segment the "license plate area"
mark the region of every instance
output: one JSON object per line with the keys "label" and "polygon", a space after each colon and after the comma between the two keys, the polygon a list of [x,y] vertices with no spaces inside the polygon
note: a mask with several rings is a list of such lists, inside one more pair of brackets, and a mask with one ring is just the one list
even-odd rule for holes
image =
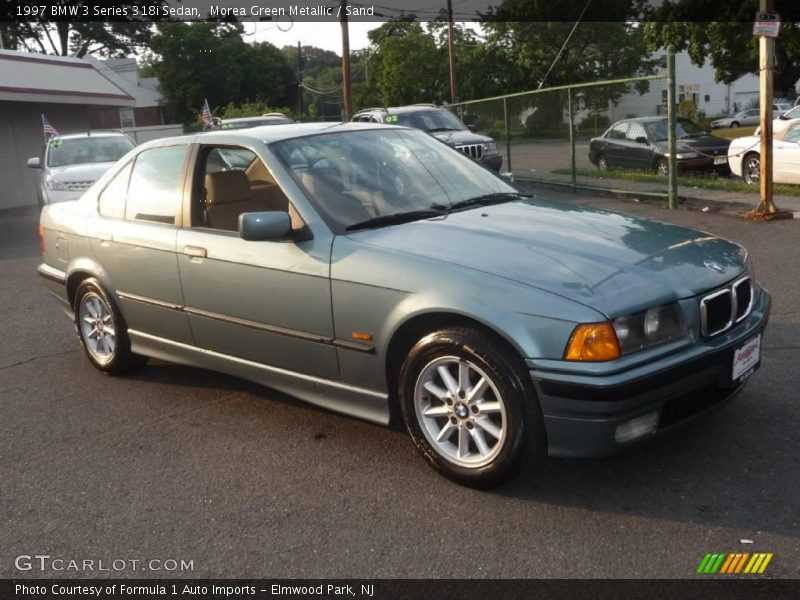
{"label": "license plate area", "polygon": [[761,338],[762,336],[760,332],[758,335],[750,339],[735,349],[733,355],[731,377],[733,384],[740,384],[750,377],[759,365],[760,360]]}
{"label": "license plate area", "polygon": [[727,164],[728,160],[727,161],[727,156],[717,156],[719,157],[714,157],[714,165],[718,165]]}

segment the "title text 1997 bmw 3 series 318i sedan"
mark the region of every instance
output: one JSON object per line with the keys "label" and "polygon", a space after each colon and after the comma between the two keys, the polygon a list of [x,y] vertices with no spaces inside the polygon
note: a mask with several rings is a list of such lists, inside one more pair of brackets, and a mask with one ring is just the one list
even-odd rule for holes
{"label": "title text 1997 bmw 3 series 318i sedan", "polygon": [[124,157],[78,201],[44,207],[40,221],[44,260],[38,272],[74,319],[87,359],[102,372],[120,374],[152,357],[221,371],[266,384],[315,404],[387,425],[396,414],[424,457],[443,474],[466,485],[489,486],[508,478],[527,456],[593,457],[615,452],[714,407],[735,395],[759,364],[761,337],[769,314],[770,296],[755,283],[746,250],[724,239],[659,222],[523,196],[506,181],[423,132],[390,125],[353,124],[283,125],[160,140],[140,146]]}

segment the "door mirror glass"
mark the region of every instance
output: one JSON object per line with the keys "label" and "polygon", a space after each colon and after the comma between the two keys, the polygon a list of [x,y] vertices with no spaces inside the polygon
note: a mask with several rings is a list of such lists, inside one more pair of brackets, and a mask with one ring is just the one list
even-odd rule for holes
{"label": "door mirror glass", "polygon": [[27,160],[27,167],[30,168],[41,168],[41,161],[39,157],[32,157]]}
{"label": "door mirror glass", "polygon": [[239,215],[238,229],[241,238],[248,241],[274,241],[287,239],[291,232],[291,225],[290,218],[287,212],[281,211],[267,211],[263,212],[255,212],[243,213]]}

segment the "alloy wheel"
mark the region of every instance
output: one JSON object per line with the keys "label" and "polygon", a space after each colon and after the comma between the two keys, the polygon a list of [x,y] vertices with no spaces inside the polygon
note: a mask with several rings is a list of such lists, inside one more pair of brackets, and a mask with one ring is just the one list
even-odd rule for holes
{"label": "alloy wheel", "polygon": [[106,363],[113,359],[116,344],[116,332],[113,314],[104,300],[94,292],[87,292],[81,300],[79,314],[79,324],[81,335],[88,351],[98,363]]}
{"label": "alloy wheel", "polygon": [[758,184],[760,180],[760,157],[752,155],[745,159],[743,166],[743,173],[742,173],[744,181],[748,184]]}

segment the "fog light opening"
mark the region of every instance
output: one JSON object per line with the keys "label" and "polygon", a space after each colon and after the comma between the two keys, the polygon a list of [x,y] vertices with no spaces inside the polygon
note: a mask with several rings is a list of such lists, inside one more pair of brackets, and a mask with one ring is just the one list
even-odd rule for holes
{"label": "fog light opening", "polygon": [[617,426],[615,432],[615,441],[618,443],[624,443],[646,435],[653,434],[656,430],[658,423],[659,415],[657,411],[622,423]]}

